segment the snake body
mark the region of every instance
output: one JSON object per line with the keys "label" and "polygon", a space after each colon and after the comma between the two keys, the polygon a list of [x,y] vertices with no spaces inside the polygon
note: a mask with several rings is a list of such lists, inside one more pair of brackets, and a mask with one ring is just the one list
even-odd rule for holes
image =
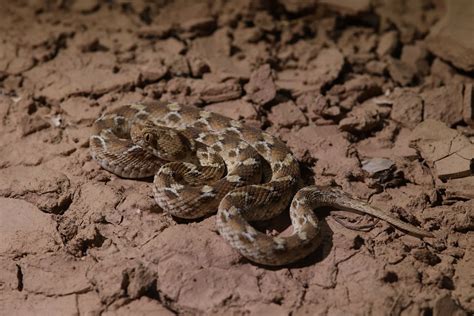
{"label": "snake body", "polygon": [[[299,189],[300,175],[298,162],[283,142],[267,133],[223,116],[193,107],[170,103],[155,103],[126,105],[103,115],[95,123],[95,133],[90,138],[91,156],[105,169],[123,178],[142,178],[154,175],[153,192],[157,204],[165,211],[177,217],[190,219],[202,217],[217,211],[217,228],[221,236],[244,256],[252,261],[266,265],[285,265],[296,261],[312,253],[321,243],[320,227],[314,209],[325,206],[365,213],[380,218],[401,229],[418,236],[432,237],[431,233],[421,230],[363,202],[355,199],[336,188],[310,186]],[[293,233],[289,236],[269,236],[256,230],[248,222],[267,220],[279,214],[289,206]]]}

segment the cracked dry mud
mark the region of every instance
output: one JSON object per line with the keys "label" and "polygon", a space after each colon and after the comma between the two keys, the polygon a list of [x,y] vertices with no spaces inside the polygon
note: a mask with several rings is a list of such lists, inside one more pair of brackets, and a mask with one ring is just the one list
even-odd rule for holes
{"label": "cracked dry mud", "polygon": [[[474,312],[474,174],[474,123],[472,22],[474,5],[467,0],[385,1],[206,1],[68,1],[2,1],[0,19],[0,315],[171,315],[175,314],[298,315],[466,315]],[[182,221],[163,213],[153,201],[149,180],[138,181],[121,179],[103,170],[90,157],[88,146],[92,123],[101,113],[126,103],[153,100],[175,101],[199,106],[268,131],[284,140],[300,161],[306,183],[340,186],[346,191],[392,213],[406,221],[435,233],[437,237],[426,242],[398,231],[387,224],[339,211],[351,223],[374,224],[366,231],[349,230],[337,223],[329,210],[317,210],[323,226],[323,245],[313,255],[291,266],[270,269],[247,262],[216,233],[214,216],[196,221]],[[288,233],[288,215],[257,226],[270,234]]]}

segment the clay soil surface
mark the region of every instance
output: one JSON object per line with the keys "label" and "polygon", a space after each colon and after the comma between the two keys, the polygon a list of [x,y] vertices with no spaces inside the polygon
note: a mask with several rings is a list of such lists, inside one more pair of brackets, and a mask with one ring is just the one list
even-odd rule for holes
{"label": "clay soil surface", "polygon": [[[187,1],[12,1],[2,0],[0,14],[0,315],[171,315],[175,314],[240,315],[464,315],[474,312],[474,192],[473,7],[472,1],[410,0],[310,1],[301,0]],[[342,187],[345,191],[434,234],[435,238],[422,240],[406,234],[381,221],[347,212],[324,209],[316,211],[322,223],[323,244],[318,251],[299,263],[277,269],[256,265],[239,256],[216,232],[214,216],[190,222],[173,218],[158,208],[153,199],[150,180],[126,180],[101,169],[89,154],[89,138],[94,120],[107,111],[126,103],[155,100],[175,101],[204,108],[244,121],[282,138],[300,161],[305,182]],[[257,227],[272,234],[287,230],[288,214]],[[342,218],[347,223],[367,229],[349,229],[337,222]]]}

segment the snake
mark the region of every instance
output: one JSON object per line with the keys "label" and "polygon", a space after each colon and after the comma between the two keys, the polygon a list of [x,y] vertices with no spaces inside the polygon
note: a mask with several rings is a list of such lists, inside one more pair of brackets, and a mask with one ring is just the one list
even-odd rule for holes
{"label": "snake", "polygon": [[[288,265],[306,257],[318,248],[322,241],[321,225],[314,211],[322,206],[366,214],[385,221],[403,231],[421,238],[434,236],[433,234],[401,220],[391,214],[356,198],[333,186],[303,185],[299,163],[284,142],[268,133],[224,116],[189,105],[170,102],[152,101],[154,102],[126,104],[103,114],[94,122],[94,131],[89,140],[91,156],[104,169],[122,178],[138,179],[154,176],[152,187],[154,199],[162,210],[178,218],[199,219],[216,213],[216,228],[218,233],[244,257],[258,264],[273,266]],[[270,220],[288,209],[292,227],[292,234],[272,236],[255,228],[254,222]]]}

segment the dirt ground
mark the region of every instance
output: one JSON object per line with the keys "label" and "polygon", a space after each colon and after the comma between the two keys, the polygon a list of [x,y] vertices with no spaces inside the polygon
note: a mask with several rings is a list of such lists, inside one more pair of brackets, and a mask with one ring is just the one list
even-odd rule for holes
{"label": "dirt ground", "polygon": [[[466,315],[474,312],[474,40],[473,33],[474,5],[470,0],[442,1],[357,0],[157,1],[59,1],[1,1],[0,26],[0,315],[171,315],[176,314],[241,315]],[[300,161],[306,182],[338,187],[436,235],[424,241],[395,229],[383,222],[341,211],[317,210],[323,225],[324,245],[312,255],[291,267],[271,268],[256,265],[242,258],[216,233],[214,216],[196,221],[182,221],[165,214],[153,201],[150,180],[137,181],[122,179],[101,169],[90,157],[88,142],[94,120],[104,112],[122,104],[153,100],[171,100],[206,108],[268,131],[284,140]],[[346,221],[373,224],[367,231],[349,230],[337,222],[335,215],[347,217]],[[287,215],[260,228],[269,232],[286,230]]]}

